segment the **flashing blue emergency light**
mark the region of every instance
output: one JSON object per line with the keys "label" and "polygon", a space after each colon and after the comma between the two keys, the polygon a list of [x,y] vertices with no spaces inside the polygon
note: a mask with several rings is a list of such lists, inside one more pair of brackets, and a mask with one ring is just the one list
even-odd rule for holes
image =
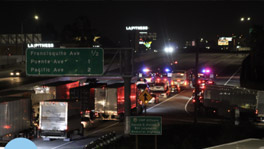
{"label": "flashing blue emergency light", "polygon": [[169,72],[170,70],[171,69],[167,68],[166,67],[165,72]]}
{"label": "flashing blue emergency light", "polygon": [[210,69],[206,68],[207,69],[203,69],[202,72],[203,73],[210,73],[212,71]]}

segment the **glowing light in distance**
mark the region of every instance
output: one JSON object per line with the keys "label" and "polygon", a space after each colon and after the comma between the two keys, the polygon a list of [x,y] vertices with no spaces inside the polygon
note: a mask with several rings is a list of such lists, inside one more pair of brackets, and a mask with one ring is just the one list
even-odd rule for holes
{"label": "glowing light in distance", "polygon": [[165,72],[169,72],[171,70],[167,68],[166,67]]}
{"label": "glowing light in distance", "polygon": [[209,69],[204,69],[203,68],[202,73],[210,73],[212,71]]}
{"label": "glowing light in distance", "polygon": [[144,72],[148,72],[151,71],[147,68],[144,68],[143,71]]}
{"label": "glowing light in distance", "polygon": [[174,48],[172,47],[165,47],[164,50],[166,53],[172,53],[174,50]]}

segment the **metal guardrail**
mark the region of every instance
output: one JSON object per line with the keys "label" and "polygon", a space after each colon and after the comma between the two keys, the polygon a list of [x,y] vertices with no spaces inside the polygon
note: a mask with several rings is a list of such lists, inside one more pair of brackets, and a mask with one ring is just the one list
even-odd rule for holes
{"label": "metal guardrail", "polygon": [[102,136],[95,140],[90,142],[89,144],[85,145],[83,149],[94,149],[103,148],[108,145],[109,145],[117,140],[117,137],[115,132],[114,131],[109,133],[108,133]]}

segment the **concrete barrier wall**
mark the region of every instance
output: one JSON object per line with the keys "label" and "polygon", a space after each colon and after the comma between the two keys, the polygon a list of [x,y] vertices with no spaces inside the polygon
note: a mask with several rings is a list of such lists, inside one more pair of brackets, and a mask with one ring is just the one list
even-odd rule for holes
{"label": "concrete barrier wall", "polygon": [[25,62],[25,56],[23,55],[13,55],[11,56],[0,56],[0,65],[7,65],[14,64],[18,63]]}

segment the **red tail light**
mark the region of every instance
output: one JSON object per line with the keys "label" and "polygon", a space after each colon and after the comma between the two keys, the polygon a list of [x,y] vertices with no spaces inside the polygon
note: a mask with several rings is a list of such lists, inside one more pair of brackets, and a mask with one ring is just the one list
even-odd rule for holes
{"label": "red tail light", "polygon": [[201,84],[201,80],[198,80],[198,84]]}
{"label": "red tail light", "polygon": [[192,99],[192,102],[195,103],[196,102],[195,99]]}
{"label": "red tail light", "polygon": [[258,110],[257,111],[256,109],[255,114],[258,115]]}
{"label": "red tail light", "polygon": [[213,81],[208,81],[208,84],[213,84]]}
{"label": "red tail light", "polygon": [[3,128],[6,129],[10,129],[12,127],[9,125],[4,125]]}

